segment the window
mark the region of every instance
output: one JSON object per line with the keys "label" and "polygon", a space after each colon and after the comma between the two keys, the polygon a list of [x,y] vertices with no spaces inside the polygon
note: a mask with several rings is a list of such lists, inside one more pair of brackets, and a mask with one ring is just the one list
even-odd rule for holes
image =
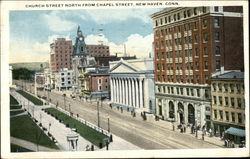
{"label": "window", "polygon": [[61,81],[64,82],[66,80],[63,78],[61,78]]}
{"label": "window", "polygon": [[182,96],[183,94],[183,88],[180,88],[180,92]]}
{"label": "window", "polygon": [[176,14],[174,14],[174,21],[176,21]]}
{"label": "window", "polygon": [[68,84],[71,84],[70,80],[69,82],[68,80]]}
{"label": "window", "polygon": [[234,93],[234,84],[230,84],[230,89],[231,93]]}
{"label": "window", "polygon": [[197,8],[194,8],[194,15],[197,15]]}
{"label": "window", "polygon": [[215,12],[218,12],[219,11],[219,7],[217,6],[215,6],[214,9]]}
{"label": "window", "polygon": [[186,18],[186,11],[183,12],[184,18]]}
{"label": "window", "polygon": [[225,113],[226,117],[226,120],[229,121],[229,112],[226,111]]}
{"label": "window", "polygon": [[64,73],[61,73],[61,76],[64,76]]}
{"label": "window", "polygon": [[219,56],[220,54],[221,56],[220,46],[216,46],[215,49],[215,55]]}
{"label": "window", "polygon": [[160,23],[162,26],[163,22],[162,17],[160,20]]}
{"label": "window", "polygon": [[206,13],[207,12],[207,8],[205,7],[202,8],[203,13]]}
{"label": "window", "polygon": [[207,33],[203,33],[203,42],[207,42],[208,40],[208,34]]}
{"label": "window", "polygon": [[220,33],[219,32],[215,32],[215,40],[218,41],[220,40]]}
{"label": "window", "polygon": [[214,83],[212,85],[214,93],[216,90],[216,83]]}
{"label": "window", "polygon": [[232,122],[235,122],[235,113],[233,112],[231,112]]}
{"label": "window", "polygon": [[222,84],[220,83],[218,84],[219,92],[222,92]]}
{"label": "window", "polygon": [[203,50],[205,56],[208,56],[208,48],[206,47],[204,47]]}
{"label": "window", "polygon": [[164,86],[163,87],[163,93],[166,93],[166,90]]}
{"label": "window", "polygon": [[203,28],[206,28],[207,26],[207,20],[205,19],[203,19],[203,23],[201,24],[203,24]]}
{"label": "window", "polygon": [[238,94],[242,93],[241,92],[241,89],[240,84],[236,84],[237,95]]}
{"label": "window", "polygon": [[223,111],[221,110],[219,111],[220,119],[221,120],[223,120]]}
{"label": "window", "polygon": [[228,84],[224,84],[224,92],[228,92]]}
{"label": "window", "polygon": [[177,19],[180,20],[180,13],[177,13]]}
{"label": "window", "polygon": [[187,10],[187,16],[190,17],[191,15],[191,11],[189,10]]}
{"label": "window", "polygon": [[199,62],[195,62],[196,66],[196,70],[199,70]]}
{"label": "window", "polygon": [[194,43],[198,43],[198,34],[194,34]]}
{"label": "window", "polygon": [[237,98],[238,109],[239,108],[243,107],[242,106],[241,98]]}
{"label": "window", "polygon": [[198,89],[196,89],[197,95],[197,97],[200,97],[200,90]]}
{"label": "window", "polygon": [[209,97],[209,90],[206,89],[205,92],[205,98],[208,99]]}
{"label": "window", "polygon": [[222,98],[223,97],[219,96],[219,105],[222,105]]}
{"label": "window", "polygon": [[103,89],[101,88],[103,87],[99,86],[99,90]]}
{"label": "window", "polygon": [[240,113],[238,113],[238,123],[242,123],[242,114]]}
{"label": "window", "polygon": [[231,106],[234,107],[235,106],[234,102],[235,104],[234,100],[233,96],[232,98],[231,96]]}
{"label": "window", "polygon": [[217,119],[217,110],[214,110],[214,118]]}
{"label": "window", "polygon": [[194,29],[197,30],[198,28],[198,22],[196,22],[198,21],[194,22]]}
{"label": "window", "polygon": [[100,78],[99,80],[98,78],[98,82],[100,85],[102,80]]}
{"label": "window", "polygon": [[165,17],[165,23],[167,23],[167,17]]}
{"label": "window", "polygon": [[225,106],[228,106],[228,97],[225,97]]}
{"label": "window", "polygon": [[219,17],[215,17],[214,20],[214,27],[217,28],[221,25],[220,24]]}
{"label": "window", "polygon": [[173,95],[174,91],[173,87],[171,87],[171,88],[171,92]]}
{"label": "window", "polygon": [[198,58],[199,54],[198,48],[195,48],[195,56],[197,56]]}
{"label": "window", "polygon": [[216,60],[216,70],[220,70],[221,64],[220,65],[220,60]]}
{"label": "window", "polygon": [[169,16],[168,18],[169,24],[171,21],[171,16]]}
{"label": "window", "polygon": [[186,88],[187,95],[189,96],[189,88]]}
{"label": "window", "polygon": [[194,91],[191,87],[190,92],[191,92],[191,96],[194,96]]}
{"label": "window", "polygon": [[208,70],[208,61],[205,61],[204,64],[204,69],[207,70]]}
{"label": "window", "polygon": [[216,105],[217,104],[217,100],[216,96],[213,96],[213,104]]}

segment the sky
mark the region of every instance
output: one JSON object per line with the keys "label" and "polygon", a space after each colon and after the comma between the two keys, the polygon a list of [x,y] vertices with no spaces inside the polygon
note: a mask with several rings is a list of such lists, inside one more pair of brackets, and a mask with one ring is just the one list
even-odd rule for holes
{"label": "sky", "polygon": [[[53,42],[57,38],[61,37],[72,40],[73,44],[76,37],[76,31],[79,24],[84,35],[86,44],[98,44],[98,41],[103,41],[105,45],[109,45],[111,54],[117,53],[124,53],[124,45],[126,45],[126,52],[131,56],[135,55],[138,57],[147,57],[152,50],[153,34],[152,21],[150,17],[151,14],[161,10],[160,8],[145,8],[141,9],[137,8],[133,8],[129,9],[100,9],[78,10],[58,10],[36,11],[11,11],[9,16],[10,32],[10,54],[9,59],[10,63],[23,62],[49,62],[49,57],[50,49],[49,44]],[[99,29],[103,29],[102,33]],[[101,34],[104,36],[99,36]]]}

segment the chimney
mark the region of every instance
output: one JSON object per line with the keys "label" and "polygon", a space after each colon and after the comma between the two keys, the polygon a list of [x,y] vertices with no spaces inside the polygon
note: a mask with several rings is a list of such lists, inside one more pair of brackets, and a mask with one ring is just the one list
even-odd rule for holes
{"label": "chimney", "polygon": [[222,66],[221,69],[221,74],[224,74],[224,66]]}

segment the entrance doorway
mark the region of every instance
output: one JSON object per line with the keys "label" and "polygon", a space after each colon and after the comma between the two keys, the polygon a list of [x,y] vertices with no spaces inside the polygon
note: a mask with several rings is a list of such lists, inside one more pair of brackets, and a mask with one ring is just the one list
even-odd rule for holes
{"label": "entrance doorway", "polygon": [[188,123],[193,124],[194,126],[195,122],[195,110],[192,104],[189,104],[188,107]]}
{"label": "entrance doorway", "polygon": [[185,123],[184,116],[184,107],[182,103],[178,103],[178,110],[180,122],[180,124],[184,124]]}

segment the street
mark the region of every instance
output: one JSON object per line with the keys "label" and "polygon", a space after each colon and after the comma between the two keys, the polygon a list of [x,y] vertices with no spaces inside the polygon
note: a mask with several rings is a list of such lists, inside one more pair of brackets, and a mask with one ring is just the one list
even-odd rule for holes
{"label": "street", "polygon": [[[223,144],[221,142],[217,142],[220,144],[212,144],[206,141],[209,137],[205,136],[205,141],[201,140],[201,136],[196,137],[188,131],[185,133],[181,133],[176,129],[174,132],[172,129],[171,123],[164,121],[155,121],[149,118],[147,121],[143,121],[139,113],[136,114],[136,117],[132,117],[130,113],[125,110],[121,111],[114,107],[111,109],[107,103],[99,103],[100,121],[100,125],[103,129],[108,130],[108,118],[109,116],[110,128],[111,132],[117,136],[143,149],[184,149],[207,148],[222,148]],[[97,125],[97,101],[81,101],[74,99],[72,99],[68,96],[65,97],[65,107],[64,104],[64,96],[54,91],[50,92],[38,91],[38,95],[43,96],[47,96],[51,99],[51,103],[56,105],[58,102],[58,106],[69,111],[70,109],[73,114],[78,114],[82,118],[96,125]],[[27,83],[27,89],[31,88]]]}

